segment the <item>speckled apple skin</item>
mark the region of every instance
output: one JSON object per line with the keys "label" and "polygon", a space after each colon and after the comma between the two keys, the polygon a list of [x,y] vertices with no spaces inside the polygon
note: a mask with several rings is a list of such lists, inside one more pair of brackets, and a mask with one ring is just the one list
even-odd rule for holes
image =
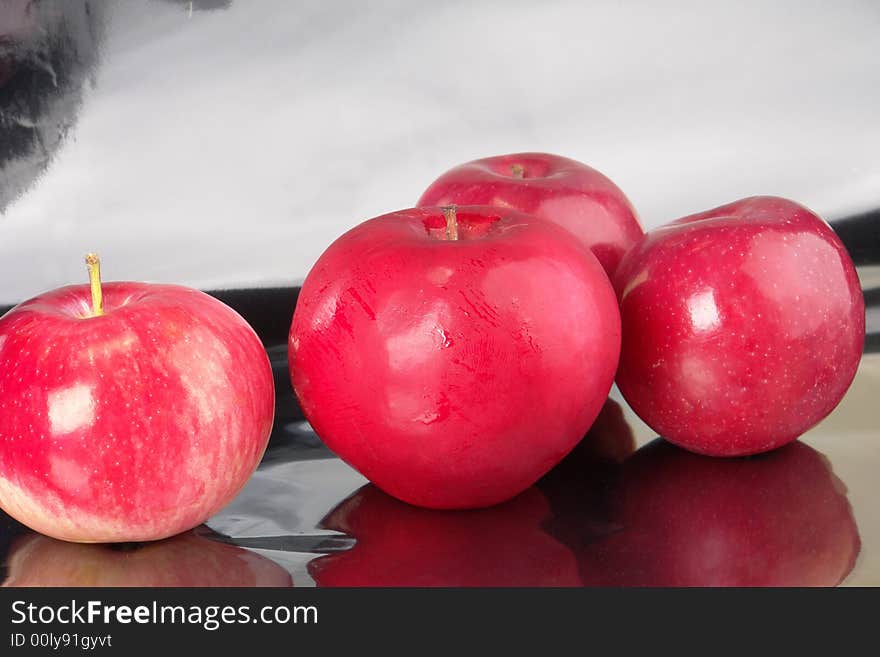
{"label": "speckled apple skin", "polygon": [[794,440],[829,414],[839,403],[854,378],[866,337],[864,301],[856,271],[846,250],[831,228],[817,215],[793,201],[775,197],[752,197],[684,218],[650,232],[623,258],[615,279],[622,317],[622,353],[616,379],[619,389],[633,410],[660,435],[690,451],[717,456],[749,455],[771,450]]}
{"label": "speckled apple skin", "polygon": [[387,493],[412,504],[435,508],[475,508],[503,502],[527,488],[567,454],[586,432],[607,398],[619,357],[620,319],[612,286],[596,258],[562,228],[531,216],[483,206],[458,208],[459,241],[444,240],[445,222],[439,209],[410,209],[367,221],[342,236],[327,249],[306,278],[296,306],[289,338],[289,362],[293,385],[307,419],[328,447]]}
{"label": "speckled apple skin", "polygon": [[81,542],[143,541],[163,538],[197,526],[228,503],[246,483],[265,451],[273,422],[274,385],[268,357],[253,329],[233,310],[203,292],[180,286],[122,282],[103,285],[105,315],[89,318],[91,298],[88,285],[59,288],[18,305],[0,319],[0,505],[9,514],[38,532],[60,539]]}
{"label": "speckled apple skin", "polygon": [[[428,187],[417,203],[418,207],[456,205],[487,205],[518,210],[555,223],[565,228],[593,252],[608,274],[612,277],[622,256],[643,234],[636,211],[621,189],[601,172],[575,160],[548,153],[527,152],[502,155],[480,159],[457,166],[443,174]],[[513,174],[514,165],[522,168],[521,178]]]}

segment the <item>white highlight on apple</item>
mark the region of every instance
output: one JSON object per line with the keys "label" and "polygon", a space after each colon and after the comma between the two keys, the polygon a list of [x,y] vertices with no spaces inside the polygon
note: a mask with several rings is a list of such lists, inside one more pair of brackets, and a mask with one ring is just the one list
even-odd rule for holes
{"label": "white highlight on apple", "polygon": [[427,275],[427,278],[432,284],[440,286],[445,285],[456,271],[452,268],[441,265],[430,270]]}
{"label": "white highlight on apple", "polygon": [[80,464],[73,459],[69,459],[57,454],[49,455],[49,460],[52,478],[61,489],[72,492],[78,492],[87,488],[90,480],[90,473]]}
{"label": "white highlight on apple", "polygon": [[91,425],[95,416],[95,403],[93,386],[85,384],[77,384],[72,386],[55,390],[48,394],[48,413],[53,434],[68,434]]}
{"label": "white highlight on apple", "polygon": [[[417,321],[387,338],[388,360],[390,368],[395,371],[409,371],[432,360],[436,351],[447,346],[448,337],[443,327],[449,322],[452,312],[449,303],[439,298],[423,311],[424,313]],[[389,315],[383,315],[391,320],[394,318]]]}
{"label": "white highlight on apple", "polygon": [[691,296],[687,301],[687,305],[693,327],[697,330],[702,331],[712,330],[720,325],[720,315],[714,298],[714,294],[712,290],[708,290]]}

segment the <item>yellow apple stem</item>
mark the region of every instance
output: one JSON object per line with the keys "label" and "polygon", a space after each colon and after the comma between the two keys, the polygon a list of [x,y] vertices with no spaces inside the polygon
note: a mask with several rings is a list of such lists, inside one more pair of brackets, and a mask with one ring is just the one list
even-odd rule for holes
{"label": "yellow apple stem", "polygon": [[524,178],[524,167],[520,164],[513,164],[511,167],[511,173],[512,177],[520,179]]}
{"label": "yellow apple stem", "polygon": [[452,205],[453,206],[447,206],[442,209],[446,222],[446,238],[449,240],[458,240],[458,229],[456,217],[456,206]]}
{"label": "yellow apple stem", "polygon": [[100,261],[96,253],[88,253],[85,258],[89,274],[92,300],[92,316],[100,316],[104,314],[100,272]]}

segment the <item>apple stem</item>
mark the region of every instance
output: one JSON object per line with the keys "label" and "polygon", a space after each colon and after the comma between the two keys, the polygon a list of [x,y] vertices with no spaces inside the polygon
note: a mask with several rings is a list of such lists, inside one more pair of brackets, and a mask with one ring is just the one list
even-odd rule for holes
{"label": "apple stem", "polygon": [[449,240],[458,240],[458,229],[456,217],[456,206],[452,205],[441,208],[446,221],[446,238]]}
{"label": "apple stem", "polygon": [[92,300],[92,316],[100,316],[104,314],[100,272],[100,261],[96,253],[88,253],[85,258],[89,274]]}
{"label": "apple stem", "polygon": [[513,164],[511,167],[511,174],[513,178],[522,179],[524,176],[524,169],[523,165],[519,164]]}

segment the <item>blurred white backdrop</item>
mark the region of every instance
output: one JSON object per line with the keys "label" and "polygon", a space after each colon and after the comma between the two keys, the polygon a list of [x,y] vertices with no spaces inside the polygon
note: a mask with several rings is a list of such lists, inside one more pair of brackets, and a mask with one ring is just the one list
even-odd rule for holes
{"label": "blurred white backdrop", "polygon": [[880,4],[874,0],[735,2],[664,1],[292,2],[281,0],[231,0],[208,12],[196,4],[153,1],[107,5],[97,61],[82,83],[83,96],[70,127],[42,173],[0,213],[0,303],[14,303],[51,287],[86,280],[82,254],[95,249],[102,254],[106,278],[177,282],[205,288],[298,284],[323,250],[345,230],[372,216],[412,205],[432,179],[455,164],[478,157],[523,150],[551,151],[589,163],[615,180],[636,206],[645,228],[751,194],[777,194],[799,200],[830,220],[880,204]]}

